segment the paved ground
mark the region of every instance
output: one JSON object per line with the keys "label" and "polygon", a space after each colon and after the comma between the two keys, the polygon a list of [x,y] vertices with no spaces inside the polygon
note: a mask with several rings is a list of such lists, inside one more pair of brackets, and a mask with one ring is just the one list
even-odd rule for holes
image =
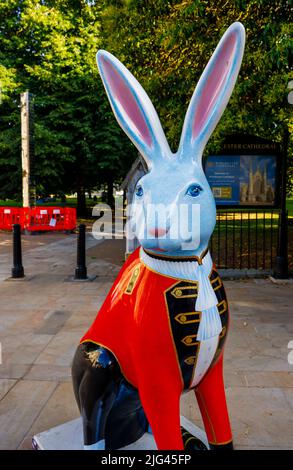
{"label": "paved ground", "polygon": [[[2,364],[0,368],[0,449],[30,449],[32,435],[77,417],[78,412],[73,395],[70,376],[70,364],[78,341],[90,324],[109,289],[123,259],[123,246],[121,241],[96,242],[89,233],[87,241],[88,272],[97,276],[93,282],[83,283],[68,282],[66,278],[74,272],[75,261],[76,235],[46,235],[25,237],[24,263],[26,280],[20,281],[5,280],[10,276],[11,263],[10,234],[0,234],[0,339],[2,347]],[[232,316],[231,329],[227,344],[225,359],[225,378],[229,408],[236,447],[246,449],[256,448],[293,449],[293,366],[288,363],[288,342],[293,339],[293,285],[274,285],[268,280],[225,281]],[[182,398],[182,411],[185,416],[202,426],[192,391]]]}

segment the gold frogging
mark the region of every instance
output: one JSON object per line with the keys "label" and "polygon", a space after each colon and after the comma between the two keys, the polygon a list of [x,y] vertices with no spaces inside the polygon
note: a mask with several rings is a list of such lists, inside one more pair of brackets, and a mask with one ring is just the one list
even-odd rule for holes
{"label": "gold frogging", "polygon": [[132,294],[134,288],[136,283],[139,276],[140,271],[140,267],[138,264],[133,270],[130,280],[125,291],[125,293],[129,295]]}

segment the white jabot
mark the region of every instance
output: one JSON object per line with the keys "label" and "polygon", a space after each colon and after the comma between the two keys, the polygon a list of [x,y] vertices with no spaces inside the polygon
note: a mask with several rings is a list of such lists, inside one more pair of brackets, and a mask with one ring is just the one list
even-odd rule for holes
{"label": "white jabot", "polygon": [[[154,258],[150,256],[140,247],[140,258],[143,263],[152,270],[164,275],[173,277],[177,279],[181,279],[189,281],[198,281],[196,269],[197,269],[198,264],[197,260],[185,261],[169,261],[162,259]],[[205,272],[208,272],[208,276],[212,269],[213,263],[209,251],[203,258],[202,262],[205,267]]]}
{"label": "white jabot", "polygon": [[202,264],[199,264],[197,260],[183,261],[169,261],[161,259],[150,257],[141,247],[140,252],[140,261],[152,270],[160,274],[184,280],[198,282],[198,294],[194,308],[198,311],[202,312],[201,319],[197,335],[197,340],[201,341],[219,335],[222,329],[222,326],[217,306],[218,301],[210,281],[209,276],[211,272],[213,263],[209,251],[202,259]]}

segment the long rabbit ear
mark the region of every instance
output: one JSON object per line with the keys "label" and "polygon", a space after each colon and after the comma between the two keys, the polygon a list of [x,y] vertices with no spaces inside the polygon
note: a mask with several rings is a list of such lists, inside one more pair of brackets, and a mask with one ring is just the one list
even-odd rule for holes
{"label": "long rabbit ear", "polygon": [[122,128],[138,149],[143,156],[149,169],[157,158],[170,158],[171,152],[168,144],[158,116],[148,96],[140,84],[121,62],[111,54],[106,51],[99,50],[97,54],[97,62],[101,77],[113,111],[118,122]]}
{"label": "long rabbit ear", "polygon": [[191,154],[194,160],[201,164],[202,153],[207,142],[223,113],[234,88],[242,60],[244,50],[245,38],[245,29],[241,23],[235,22],[227,29],[207,65],[200,79],[191,99],[184,122],[178,153],[181,158],[190,158]]}

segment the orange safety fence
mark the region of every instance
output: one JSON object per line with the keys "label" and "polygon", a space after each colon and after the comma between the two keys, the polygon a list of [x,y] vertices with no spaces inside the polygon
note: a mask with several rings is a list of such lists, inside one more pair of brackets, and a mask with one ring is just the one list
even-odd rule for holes
{"label": "orange safety fence", "polygon": [[23,208],[15,207],[9,207],[3,206],[5,207],[0,207],[0,229],[3,230],[12,230],[13,225],[16,224],[20,224],[23,230],[24,215]]}
{"label": "orange safety fence", "polygon": [[46,231],[73,231],[76,227],[76,208],[58,207],[36,207],[30,208],[0,207],[0,229],[5,230],[12,230],[13,224],[19,223],[22,229],[29,232]]}

